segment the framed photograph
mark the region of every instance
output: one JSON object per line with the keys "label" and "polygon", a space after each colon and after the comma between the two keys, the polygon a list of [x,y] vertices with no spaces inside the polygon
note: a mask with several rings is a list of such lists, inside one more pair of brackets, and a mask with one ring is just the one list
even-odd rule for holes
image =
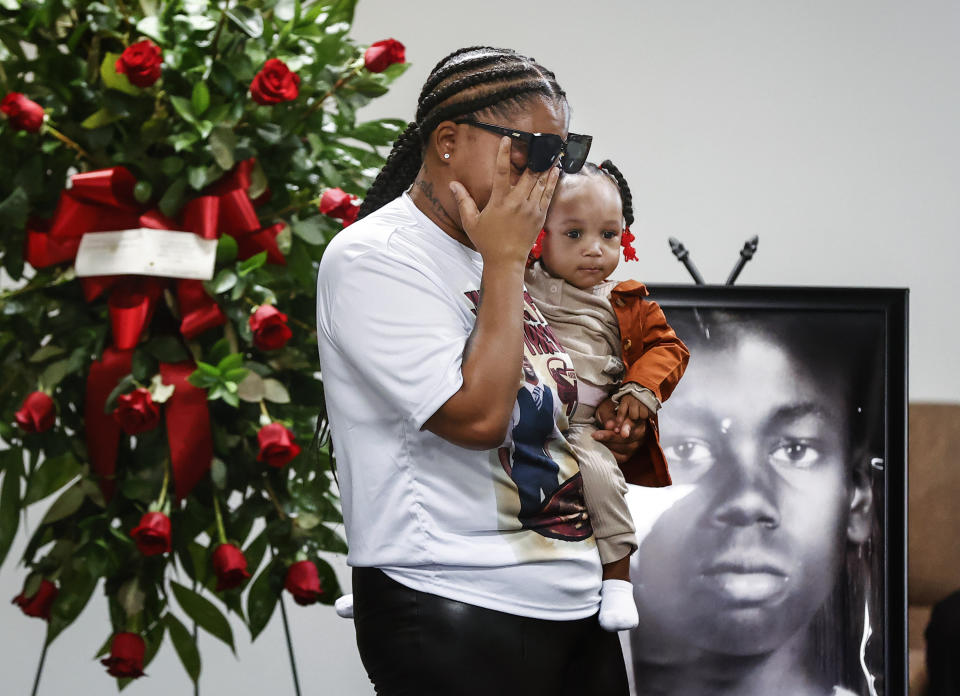
{"label": "framed photograph", "polygon": [[650,293],[692,354],[687,372],[659,413],[659,437],[667,457],[673,484],[662,488],[629,487],[628,499],[637,529],[639,549],[631,558],[631,575],[640,618],[639,628],[622,635],[633,694],[667,696],[770,696],[902,696],[907,690],[906,633],[906,510],[907,290],[704,286],[654,286]]}

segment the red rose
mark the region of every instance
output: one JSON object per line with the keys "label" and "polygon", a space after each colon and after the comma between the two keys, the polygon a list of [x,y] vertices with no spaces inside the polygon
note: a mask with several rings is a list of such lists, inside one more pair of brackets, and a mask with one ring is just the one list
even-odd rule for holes
{"label": "red rose", "polygon": [[124,632],[113,635],[110,657],[101,660],[101,663],[107,667],[108,674],[115,677],[126,677],[135,678],[143,676],[143,666],[146,646],[144,640],[139,634]]}
{"label": "red rose", "polygon": [[138,87],[147,87],[155,83],[161,75],[162,57],[162,52],[160,48],[148,40],[143,40],[126,48],[115,63],[115,72],[126,75],[129,82]]}
{"label": "red rose", "polygon": [[51,607],[58,594],[58,589],[54,583],[44,578],[35,593],[31,597],[26,597],[22,592],[12,600],[12,603],[17,604],[25,615],[49,620]]}
{"label": "red rose", "polygon": [[260,450],[257,457],[257,461],[266,462],[269,466],[279,468],[284,466],[292,460],[301,452],[301,448],[295,442],[293,433],[280,423],[272,423],[261,428],[258,433],[258,439]]}
{"label": "red rose", "polygon": [[256,102],[262,105],[270,105],[293,100],[297,98],[299,92],[298,87],[300,80],[299,76],[290,70],[284,62],[275,58],[270,58],[254,78],[250,87],[251,95]]}
{"label": "red rose", "polygon": [[0,111],[8,117],[13,128],[33,132],[39,131],[44,119],[44,110],[40,105],[19,92],[9,92],[0,103]]}
{"label": "red rose", "polygon": [[212,562],[217,581],[216,592],[232,589],[237,587],[250,577],[247,567],[247,561],[241,550],[232,544],[221,544],[215,550],[212,557]]}
{"label": "red rose", "polygon": [[354,222],[358,215],[359,211],[359,207],[353,203],[357,200],[357,196],[345,192],[339,188],[331,188],[323,192],[319,206],[319,210],[321,213],[343,221],[345,227]]}
{"label": "red rose", "polygon": [[152,556],[171,551],[171,522],[168,516],[160,512],[150,512],[143,515],[138,526],[130,531],[130,535],[134,540],[141,553],[145,556]]}
{"label": "red rose", "polygon": [[384,71],[392,64],[405,62],[405,48],[403,44],[391,38],[376,42],[367,49],[364,55],[365,66],[369,71],[378,73]]}
{"label": "red rose", "polygon": [[148,390],[143,388],[139,388],[131,392],[117,397],[118,405],[113,412],[113,418],[123,429],[129,435],[134,435],[152,429],[158,425],[160,417],[159,410]]}
{"label": "red rose", "polygon": [[55,404],[51,397],[42,391],[34,391],[26,397],[20,409],[15,414],[15,419],[21,429],[27,432],[43,432],[50,429],[54,425],[56,414]]}
{"label": "red rose", "polygon": [[256,347],[261,350],[275,350],[283,347],[292,336],[292,332],[287,325],[287,316],[271,305],[262,305],[250,316],[249,325],[253,333],[253,340]]}
{"label": "red rose", "polygon": [[308,605],[317,602],[323,593],[316,564],[309,560],[303,560],[293,564],[288,568],[284,585],[285,589],[292,594],[296,602],[301,605]]}

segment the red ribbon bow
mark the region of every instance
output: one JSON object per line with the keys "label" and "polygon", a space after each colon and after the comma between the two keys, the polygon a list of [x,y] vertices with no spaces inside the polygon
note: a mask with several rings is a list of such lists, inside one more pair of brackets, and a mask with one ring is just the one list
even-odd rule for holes
{"label": "red ribbon bow", "polygon": [[[247,192],[254,159],[243,160],[205,194],[191,201],[183,208],[182,223],[176,223],[155,209],[148,209],[136,202],[133,192],[136,181],[128,169],[120,166],[72,175],[70,188],[62,193],[53,218],[47,223],[32,222],[28,225],[26,260],[37,269],[74,259],[84,233],[139,228],[191,231],[205,239],[216,239],[226,232],[237,240],[239,258],[244,259],[266,249],[269,262],[285,265],[285,259],[275,241],[285,222],[262,229]],[[106,399],[121,378],[130,372],[133,352],[169,280],[139,276],[101,276],[82,279],[83,291],[88,303],[109,289],[108,305],[114,346],[106,348],[101,359],[90,365],[85,403],[86,438],[93,471],[101,477],[101,485],[107,498],[113,494],[117,450],[122,428],[104,410]],[[159,364],[163,382],[176,387],[165,408],[176,495],[183,499],[206,473],[214,456],[205,390],[190,385],[186,378],[196,369],[192,361]],[[181,332],[187,340],[226,321],[224,313],[204,289],[202,281],[181,279],[174,281],[181,318]]]}

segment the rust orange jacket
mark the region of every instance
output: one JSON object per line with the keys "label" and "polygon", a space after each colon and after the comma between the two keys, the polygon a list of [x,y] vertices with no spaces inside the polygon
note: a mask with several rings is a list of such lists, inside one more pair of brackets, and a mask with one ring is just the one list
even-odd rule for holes
{"label": "rust orange jacket", "polygon": [[[689,351],[667,322],[664,313],[656,302],[645,299],[649,293],[643,284],[635,280],[629,280],[618,283],[611,292],[610,300],[618,320],[621,338],[622,356],[626,371],[623,382],[634,382],[651,390],[661,403],[670,396],[683,374],[689,359]],[[666,461],[659,439],[657,418],[655,414],[648,421],[646,438],[634,455],[621,465],[626,481],[633,484],[656,487],[670,485],[671,480]]]}

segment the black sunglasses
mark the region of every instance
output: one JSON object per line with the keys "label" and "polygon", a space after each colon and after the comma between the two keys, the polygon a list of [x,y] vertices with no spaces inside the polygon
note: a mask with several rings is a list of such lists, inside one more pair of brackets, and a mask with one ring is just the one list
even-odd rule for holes
{"label": "black sunglasses", "polygon": [[571,174],[577,173],[586,161],[592,142],[592,136],[569,133],[566,142],[557,134],[530,133],[469,119],[454,120],[454,124],[469,124],[525,143],[527,147],[527,166],[531,171],[539,173],[547,170],[560,158],[559,165],[564,172]]}

